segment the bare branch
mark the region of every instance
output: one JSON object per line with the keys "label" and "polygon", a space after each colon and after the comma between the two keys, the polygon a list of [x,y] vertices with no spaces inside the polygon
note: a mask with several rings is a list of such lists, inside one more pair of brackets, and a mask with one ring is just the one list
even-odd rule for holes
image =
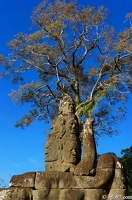
{"label": "bare branch", "polygon": [[128,57],[132,55],[132,53],[127,53],[129,54],[126,54],[122,56],[119,57],[119,61],[120,60],[124,58]]}

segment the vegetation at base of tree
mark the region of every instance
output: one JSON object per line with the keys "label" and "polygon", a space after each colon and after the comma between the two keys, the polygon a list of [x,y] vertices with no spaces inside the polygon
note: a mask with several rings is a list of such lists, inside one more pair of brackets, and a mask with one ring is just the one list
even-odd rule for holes
{"label": "vegetation at base of tree", "polygon": [[132,146],[129,148],[124,149],[121,151],[122,157],[121,156],[120,160],[123,165],[124,169],[127,182],[127,188],[129,197],[130,196],[132,196]]}
{"label": "vegetation at base of tree", "polygon": [[26,127],[35,119],[47,121],[53,119],[58,107],[59,102],[64,95],[69,95],[75,103],[76,114],[81,125],[87,117],[92,115],[95,119],[94,129],[97,134],[105,134],[112,135],[115,131],[113,125],[124,118],[126,113],[125,104],[132,90],[132,29],[131,12],[126,15],[127,24],[125,29],[118,33],[113,28],[107,24],[107,20],[109,13],[107,9],[102,6],[97,8],[93,7],[84,7],[78,4],[74,1],[69,2],[57,0],[52,4],[47,0],[41,2],[33,11],[31,19],[34,28],[30,34],[19,33],[15,35],[13,40],[8,43],[10,52],[8,56],[0,55],[1,70],[0,77],[12,77],[12,84],[19,84],[18,90],[13,90],[10,96],[13,98],[14,102],[22,105],[26,103],[31,104],[31,109],[16,123],[16,127]]}

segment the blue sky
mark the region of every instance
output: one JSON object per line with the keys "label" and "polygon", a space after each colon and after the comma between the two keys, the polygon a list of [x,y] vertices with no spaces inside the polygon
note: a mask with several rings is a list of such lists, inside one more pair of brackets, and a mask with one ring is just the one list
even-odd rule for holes
{"label": "blue sky", "polygon": [[[43,145],[44,145],[47,134],[50,130],[50,124],[48,125],[43,122],[34,122],[32,125],[25,129],[15,128],[14,125],[17,120],[26,112],[27,107],[15,106],[8,95],[11,91],[14,86],[10,84],[10,80],[0,80],[0,178],[4,179],[6,186],[8,186],[9,181],[12,175],[16,174],[20,174],[29,171],[44,171],[44,150]],[[0,54],[8,54],[8,49],[6,45],[7,41],[11,40],[16,33],[21,32],[28,33],[31,29],[31,23],[30,18],[33,8],[41,1],[37,0],[1,0],[0,3]],[[126,120],[120,123],[117,128],[121,133],[117,136],[108,137],[104,136],[99,139],[97,149],[100,154],[107,152],[115,152],[119,157],[121,149],[127,148],[132,145],[132,134],[131,136],[132,124],[131,116],[132,110],[132,96],[127,103],[127,111],[128,111]],[[103,5],[109,9],[111,13],[109,23],[115,26],[117,31],[124,29],[125,25],[123,22],[125,18],[126,13],[131,12],[132,4],[132,0],[90,0],[88,1],[84,0],[80,0],[81,4],[86,5],[92,5],[96,6]]]}

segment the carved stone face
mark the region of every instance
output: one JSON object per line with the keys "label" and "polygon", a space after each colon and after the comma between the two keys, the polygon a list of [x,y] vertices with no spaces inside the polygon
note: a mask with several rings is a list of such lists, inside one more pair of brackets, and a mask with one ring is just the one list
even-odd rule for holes
{"label": "carved stone face", "polygon": [[58,145],[56,141],[52,138],[49,137],[48,139],[45,148],[46,146],[45,160],[47,162],[56,161],[58,158]]}
{"label": "carved stone face", "polygon": [[74,105],[72,100],[69,96],[65,96],[61,101],[60,103],[59,110],[59,111],[64,113],[65,114],[74,113]]}
{"label": "carved stone face", "polygon": [[80,157],[80,151],[79,140],[78,142],[76,138],[68,138],[63,144],[63,154],[62,158],[64,162],[68,163],[75,164],[77,163]]}

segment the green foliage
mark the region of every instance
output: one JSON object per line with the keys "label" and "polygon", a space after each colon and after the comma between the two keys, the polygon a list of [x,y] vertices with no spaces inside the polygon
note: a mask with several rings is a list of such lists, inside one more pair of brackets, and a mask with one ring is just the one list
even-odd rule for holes
{"label": "green foliage", "polygon": [[132,196],[132,146],[129,148],[124,149],[121,151],[122,157],[120,159],[124,167],[124,169],[126,176],[127,183],[128,195],[131,196]]}
{"label": "green foliage", "polygon": [[92,116],[92,112],[94,107],[94,101],[92,100],[88,102],[87,102],[79,107],[78,109],[78,113],[81,115],[85,115],[86,117],[91,116]]}

